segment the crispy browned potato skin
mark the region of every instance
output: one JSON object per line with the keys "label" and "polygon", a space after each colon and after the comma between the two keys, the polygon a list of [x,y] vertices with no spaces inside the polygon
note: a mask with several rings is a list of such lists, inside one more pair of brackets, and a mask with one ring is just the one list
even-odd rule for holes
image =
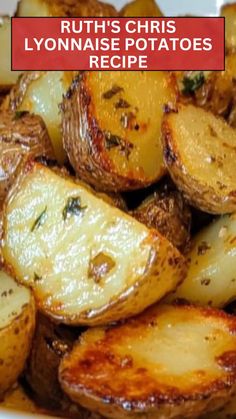
{"label": "crispy browned potato skin", "polygon": [[138,208],[131,213],[136,219],[144,224],[149,228],[155,228],[175,246],[183,252],[190,240],[191,220],[191,212],[189,207],[185,201],[182,195],[179,191],[169,189],[166,184],[161,191],[157,191],[152,195],[147,198]]}
{"label": "crispy browned potato skin", "polygon": [[[107,17],[119,15],[114,6],[97,0],[43,0],[42,1],[48,9],[50,16],[60,16],[73,17],[96,17],[103,16]],[[22,16],[22,7],[21,2],[19,2],[16,14],[18,16]]]}
{"label": "crispy browned potato skin", "polygon": [[46,317],[38,313],[36,325],[36,329],[30,355],[24,373],[23,377],[31,396],[38,405],[50,410],[54,415],[65,417],[72,419],[82,419],[93,418],[92,414],[78,405],[73,404],[61,389],[58,379],[58,369],[61,359],[67,352],[71,350],[74,342],[77,338],[79,334],[79,329],[72,329],[53,323]]}
{"label": "crispy browned potato skin", "polygon": [[[226,129],[230,131],[228,135],[232,134],[233,131],[222,118],[216,117],[210,112],[191,105],[187,105],[179,104],[178,108],[169,110],[165,114],[162,124],[162,139],[164,159],[172,179],[189,203],[201,211],[214,215],[226,214],[235,212],[235,193],[233,180],[228,181],[229,187],[227,192],[224,191],[228,186],[221,186],[220,181],[218,186],[212,186],[210,179],[206,177],[205,181],[200,181],[197,176],[191,175],[191,169],[187,168],[184,162],[185,151],[179,147],[178,140],[178,130],[172,124],[172,116],[175,120],[175,115],[181,114],[182,110],[185,111],[187,108],[189,112],[192,107],[191,115],[193,119],[189,121],[194,127],[198,126],[200,131],[203,126],[207,127],[206,120],[212,119]],[[204,136],[200,133],[206,151],[208,146],[213,144],[208,140],[212,135]],[[219,134],[218,140],[225,146],[223,141]],[[233,153],[231,161],[228,153],[228,159],[233,165]],[[197,111],[198,112],[199,124],[196,115]],[[229,166],[225,164],[225,169]],[[188,122],[185,121],[186,127]],[[227,142],[227,138],[224,140]],[[223,191],[225,193],[219,193]],[[220,163],[219,168],[221,169]]]}
{"label": "crispy browned potato skin", "polygon": [[[119,170],[119,174],[115,165],[111,159],[105,146],[104,133],[100,128],[93,114],[93,103],[91,103],[91,97],[87,80],[87,73],[85,72],[75,78],[70,88],[64,98],[62,106],[62,121],[63,143],[71,164],[80,178],[98,190],[114,192],[127,191],[144,188],[158,180],[167,172],[163,164],[159,171],[157,179],[152,179],[148,178],[143,174],[136,177],[132,171],[124,176]],[[174,77],[170,76],[169,83],[176,91],[176,82]]]}
{"label": "crispy browned potato skin", "polygon": [[[90,100],[89,93],[86,88],[86,72],[75,79],[63,100],[63,116],[62,120],[63,140],[64,147],[72,165],[80,177],[86,182],[99,190],[112,191],[134,189],[140,186],[135,180],[127,179],[113,172],[112,168],[101,140],[102,134],[92,116],[89,109]],[[83,129],[83,141],[79,136]]]}
{"label": "crispy browned potato skin", "polygon": [[231,107],[227,120],[230,125],[234,128],[236,128],[236,80],[235,78],[233,85],[232,93],[233,95],[231,103]]}
{"label": "crispy browned potato skin", "polygon": [[4,100],[5,100],[7,95],[10,91],[11,87],[9,86],[1,86],[0,89],[0,110],[2,105],[2,104]]}
{"label": "crispy browned potato skin", "polygon": [[69,410],[70,403],[66,396],[63,393],[58,382],[57,375],[57,371],[61,357],[69,350],[71,349],[76,335],[72,330],[66,330],[54,324],[49,319],[38,313],[36,325],[36,329],[29,359],[28,360],[24,374],[24,377],[35,401],[46,408],[51,409],[58,409]]}
{"label": "crispy browned potato skin", "polygon": [[5,111],[0,112],[0,168],[1,172],[0,185],[0,204],[4,199],[9,189],[20,171],[21,165],[26,158],[33,158],[41,156],[45,156],[50,158],[54,158],[54,155],[49,137],[43,120],[38,116],[27,113],[17,113]]}
{"label": "crispy browned potato skin", "polygon": [[32,81],[39,79],[41,75],[44,72],[36,71],[30,71],[32,72],[27,72],[22,74],[18,79],[17,83],[13,86],[7,99],[4,103],[4,108],[13,111],[13,112],[17,110],[17,109],[21,104],[23,100],[27,90]]}
{"label": "crispy browned potato skin", "polygon": [[[181,319],[183,323],[189,318],[195,318],[202,324],[212,319],[219,322],[220,328],[222,322],[230,334],[235,330],[235,317],[227,315],[222,311],[187,305],[174,305],[172,306],[154,306],[140,315],[121,324],[101,329],[91,329],[83,334],[73,348],[72,352],[67,354],[63,359],[59,368],[59,379],[63,389],[73,401],[81,403],[92,410],[100,413],[109,418],[129,419],[186,418],[197,418],[205,411],[209,412],[226,403],[233,396],[236,386],[234,351],[228,351],[223,342],[219,359],[215,359],[218,365],[227,364],[227,367],[222,367],[222,376],[216,379],[204,371],[198,385],[187,376],[188,387],[181,376],[182,385],[175,376],[171,386],[155,378],[156,372],[151,360],[149,365],[142,364],[142,350],[137,352],[134,344],[134,354],[126,353],[129,342],[132,347],[132,339],[136,340],[140,338],[141,345],[143,345],[142,339],[147,340],[152,327],[162,327],[157,314],[163,311],[168,317],[168,311],[181,309],[182,313]],[[155,359],[154,344],[150,342],[150,351]],[[160,369],[165,377],[166,370],[162,368],[160,360]],[[171,330],[164,338],[170,339]],[[170,328],[174,321],[170,320]]]}
{"label": "crispy browned potato skin", "polygon": [[97,195],[109,204],[116,207],[125,212],[129,211],[128,210],[126,202],[122,195],[118,193],[107,193],[97,192]]}

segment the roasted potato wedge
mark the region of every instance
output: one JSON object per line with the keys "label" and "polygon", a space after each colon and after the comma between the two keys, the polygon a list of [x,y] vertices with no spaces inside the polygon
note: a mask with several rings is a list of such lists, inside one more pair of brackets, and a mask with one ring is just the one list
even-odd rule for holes
{"label": "roasted potato wedge", "polygon": [[54,157],[53,149],[44,123],[40,117],[26,112],[14,112],[4,111],[0,113],[0,205],[1,205],[6,196],[7,192],[15,179],[20,170],[21,165],[26,158],[44,156],[51,158]]}
{"label": "roasted potato wedge", "polygon": [[129,3],[128,3],[124,6],[120,12],[121,17],[159,17],[163,16],[163,14],[160,9],[155,0],[135,0]]}
{"label": "roasted potato wedge", "polygon": [[236,116],[234,117],[233,113],[236,107],[236,54],[232,54],[227,56],[226,55],[225,71],[219,72],[195,72],[197,71],[177,73],[177,77],[180,93],[180,101],[186,103],[190,102],[205,109],[210,111],[215,114],[224,117],[233,127],[236,122]]}
{"label": "roasted potato wedge", "polygon": [[63,142],[71,163],[75,170],[81,178],[90,184],[100,189],[114,191],[122,191],[140,188],[156,182],[165,172],[161,148],[160,135],[164,104],[174,104],[176,96],[175,79],[167,73],[161,72],[121,72],[86,72],[76,78],[64,99],[62,109]]}
{"label": "roasted potato wedge", "polygon": [[169,187],[166,183],[163,188],[157,191],[152,195],[145,199],[143,203],[135,210],[131,213],[136,219],[144,224],[149,228],[155,228],[175,246],[182,251],[185,249],[190,240],[191,220],[191,212],[189,206],[187,205],[180,192]]}
{"label": "roasted potato wedge", "polygon": [[233,4],[228,4],[224,5],[221,10],[221,16],[225,17],[226,25],[226,48],[228,52],[236,51],[236,3],[231,3]]}
{"label": "roasted potato wedge", "polygon": [[128,215],[100,199],[82,184],[74,183],[73,179],[62,177],[38,163],[29,162],[5,201],[3,212],[3,241],[2,252],[5,263],[14,274],[18,281],[32,288],[40,310],[51,317],[67,324],[79,324],[92,325],[103,324],[125,318],[140,312],[172,290],[183,280],[186,270],[185,259],[170,243],[157,232],[149,229]]}
{"label": "roasted potato wedge", "polygon": [[137,317],[113,328],[98,328],[85,332],[69,354],[64,357],[59,368],[59,379],[63,389],[73,401],[107,417],[121,419],[126,418],[165,419],[198,417],[202,412],[206,413],[215,410],[226,403],[233,395],[236,389],[236,367],[235,363],[236,339],[235,331],[236,318],[220,311],[182,305],[184,306],[156,306]]}
{"label": "roasted potato wedge", "polygon": [[27,111],[41,116],[45,123],[49,133],[53,146],[56,157],[60,163],[64,162],[66,157],[63,149],[62,142],[61,130],[60,126],[61,122],[61,117],[59,108],[59,104],[61,103],[63,94],[66,92],[74,75],[74,72],[50,71],[48,72],[29,72],[25,73],[19,78],[18,82],[11,91],[8,103],[8,108],[12,111]]}
{"label": "roasted potato wedge", "polygon": [[222,119],[215,116],[211,113],[190,104],[188,105],[179,105],[178,110],[169,112],[165,115],[162,127],[163,136],[162,137],[165,163],[173,180],[191,204],[204,211],[214,214],[221,214],[234,212],[236,209],[236,182],[235,178],[236,138],[236,131],[231,127]]}
{"label": "roasted potato wedge", "polygon": [[205,82],[200,89],[196,90],[195,95],[195,103],[199,106],[203,107],[207,110],[209,110],[216,115],[223,116],[227,121],[231,110],[234,98],[234,92],[236,76],[236,54],[232,54],[226,57],[225,67],[225,71],[219,72],[211,72],[209,76],[205,80]]}
{"label": "roasted potato wedge", "polygon": [[22,0],[18,3],[17,16],[22,16],[57,17],[55,16],[62,17],[64,16],[69,17],[93,17],[106,16],[108,17],[117,15],[117,11],[112,5],[96,0],[30,0]]}
{"label": "roasted potato wedge", "polygon": [[30,291],[26,288],[17,284],[13,279],[2,271],[0,271],[0,343],[0,398],[15,383],[22,371],[26,360],[29,354],[31,342],[34,330],[35,322],[35,307],[33,298]]}
{"label": "roasted potato wedge", "polygon": [[234,214],[229,216],[227,215],[215,221],[198,234],[193,241],[191,251],[185,256],[189,262],[189,268],[187,276],[183,283],[174,294],[169,297],[170,300],[181,299],[203,305],[210,305],[221,308],[225,306],[231,301],[236,299],[236,217]]}
{"label": "roasted potato wedge", "polygon": [[1,57],[0,80],[0,91],[5,90],[13,85],[17,81],[18,77],[21,73],[17,71],[11,71],[11,21],[10,17],[4,16],[0,16],[0,45],[2,46],[1,51]]}

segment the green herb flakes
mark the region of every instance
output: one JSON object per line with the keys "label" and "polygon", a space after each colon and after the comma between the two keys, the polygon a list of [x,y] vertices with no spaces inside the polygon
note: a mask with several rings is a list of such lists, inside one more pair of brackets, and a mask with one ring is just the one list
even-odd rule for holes
{"label": "green herb flakes", "polygon": [[63,210],[62,214],[63,216],[63,220],[66,221],[66,219],[70,216],[75,215],[73,216],[78,216],[80,215],[86,210],[87,206],[82,206],[80,197],[76,196],[78,197],[72,197],[68,198],[66,205]]}
{"label": "green herb flakes", "polygon": [[47,213],[46,215],[47,209],[47,205],[44,210],[42,212],[37,218],[33,224],[31,230],[31,232],[33,232],[43,225],[46,219]]}

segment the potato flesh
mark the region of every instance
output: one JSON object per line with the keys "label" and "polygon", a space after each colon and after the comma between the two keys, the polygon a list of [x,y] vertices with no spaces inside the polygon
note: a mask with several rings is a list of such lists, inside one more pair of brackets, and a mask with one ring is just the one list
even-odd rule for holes
{"label": "potato flesh", "polygon": [[236,49],[236,4],[234,3],[232,4],[227,4],[223,6],[221,12],[221,16],[225,17],[226,31],[226,46],[229,52],[230,51],[235,51]]}
{"label": "potato flesh", "polygon": [[108,4],[94,0],[66,0],[68,1],[60,0],[21,0],[18,7],[17,16],[32,16],[45,17],[43,16],[51,17],[56,16],[60,17],[64,16],[68,17],[87,16],[109,16],[113,16],[117,14],[115,8]]}
{"label": "potato flesh", "polygon": [[[18,280],[34,289],[36,298],[45,311],[60,317],[66,321],[76,318],[83,314],[91,318],[96,311],[111,304],[123,293],[132,294],[134,285],[147,275],[148,284],[148,274],[157,250],[160,260],[164,259],[163,264],[165,272],[160,279],[158,273],[153,275],[153,281],[158,283],[154,293],[150,288],[152,299],[159,298],[174,287],[182,278],[181,265],[183,261],[179,253],[166,241],[134,219],[95,196],[83,186],[63,178],[41,165],[34,164],[31,172],[25,175],[15,196],[8,201],[4,226],[4,235],[3,256],[7,264],[10,264]],[[111,259],[114,264],[107,268],[101,279],[89,274],[89,268],[92,260],[101,254]],[[63,219],[65,209],[72,197],[80,199],[81,210],[78,214],[69,213],[67,218]],[[176,257],[174,266],[168,263],[170,257]],[[43,224],[37,225],[37,221],[43,216]],[[135,310],[139,310],[137,303]]]}
{"label": "potato flesh", "polygon": [[0,271],[0,294],[1,298],[0,299],[1,303],[0,318],[0,330],[4,328],[12,322],[16,318],[21,314],[23,306],[26,304],[29,304],[31,296],[29,290],[26,288],[17,284],[14,280],[2,271]]}
{"label": "potato flesh", "polygon": [[17,15],[21,17],[33,17],[31,16],[40,17],[47,17],[51,16],[48,6],[45,1],[39,0],[21,0],[18,6],[18,11]]}
{"label": "potato flesh", "polygon": [[180,298],[191,302],[203,305],[210,305],[221,308],[231,301],[235,299],[236,293],[236,219],[235,215],[227,215],[214,222],[198,234],[193,243],[192,250],[186,256],[190,263],[187,276],[183,283],[174,294],[169,297],[171,300]]}
{"label": "potato flesh", "polygon": [[19,111],[24,111],[26,110],[41,116],[47,127],[57,159],[62,163],[65,159],[65,153],[63,149],[60,126],[61,122],[61,117],[59,109],[59,105],[62,101],[62,96],[67,90],[74,75],[70,72],[54,71],[50,72],[42,72],[42,75],[38,79],[34,80],[30,83],[22,100],[17,109]]}
{"label": "potato flesh", "polygon": [[[110,159],[115,162],[115,165],[119,173],[124,176],[129,176],[132,172],[134,177],[147,179],[149,182],[159,178],[163,173],[163,161],[161,149],[160,136],[161,123],[163,112],[163,106],[170,102],[175,103],[175,91],[170,84],[169,74],[161,72],[89,72],[87,80],[95,117],[101,129],[126,140],[133,145],[128,157],[117,147],[113,147],[108,151]],[[134,121],[132,128],[125,128],[120,119],[125,116],[129,117],[130,112],[134,114]],[[110,99],[106,99],[102,96],[111,89],[114,85],[118,86],[124,90],[115,95]],[[120,99],[123,99],[131,106],[126,109],[115,109]]]}
{"label": "potato flesh", "polygon": [[35,321],[35,310],[34,301],[29,290],[21,286],[17,285],[13,279],[4,273],[0,271],[0,343],[0,399],[8,389],[9,390],[16,381],[23,370],[25,362],[29,354],[32,337],[33,337]]}
{"label": "potato flesh", "polygon": [[[175,129],[179,134],[178,140],[180,149],[186,151],[181,156],[184,166],[186,166],[193,177],[199,178],[200,182],[204,182],[209,181],[217,192],[223,196],[232,190],[228,185],[232,185],[236,188],[234,172],[232,169],[232,164],[234,167],[234,160],[236,156],[236,148],[234,148],[236,143],[236,131],[232,130],[225,124],[203,112],[195,116],[190,114],[192,109],[189,106],[184,115],[182,112],[182,120],[176,119]],[[219,182],[227,187],[222,189],[217,186]],[[213,131],[217,133],[217,139],[214,138]],[[224,171],[221,170],[222,159],[224,166]],[[189,142],[185,141],[188,136]],[[202,121],[202,126],[198,123]],[[205,141],[201,140],[205,137]],[[222,156],[222,150],[224,153]]]}
{"label": "potato flesh", "polygon": [[126,4],[122,10],[120,11],[122,17],[152,17],[159,17],[163,16],[163,15],[160,9],[156,3],[155,0],[144,0],[146,1],[140,0],[135,0],[130,3]]}
{"label": "potato flesh", "polygon": [[[66,286],[66,295],[65,304],[68,310],[73,312],[76,307],[71,307],[70,294],[76,292],[76,300],[82,310],[87,310],[90,306],[103,305],[109,299],[109,295],[119,293],[123,288],[125,278],[129,278],[132,284],[132,277],[144,271],[151,247],[145,247],[140,252],[140,245],[147,236],[148,230],[137,224],[136,237],[130,227],[135,224],[131,219],[124,219],[115,212],[110,216],[110,207],[104,205],[101,212],[100,201],[92,197],[86,190],[67,182],[66,186],[64,180],[52,175],[52,179],[44,175],[43,171],[39,171],[33,183],[29,183],[18,196],[16,202],[10,205],[8,222],[9,240],[8,244],[12,251],[13,258],[19,260],[19,266],[16,272],[18,277],[31,284],[34,273],[43,278],[46,273],[51,279],[47,288],[50,295],[54,294],[59,300],[63,287]],[[87,250],[87,244],[92,244],[91,253],[95,256],[101,252],[108,253],[116,262],[116,268],[112,275],[107,278],[103,287],[92,280],[88,280],[87,276],[90,254]],[[68,198],[78,195],[81,197],[82,206],[88,206],[91,210],[85,223],[83,216],[72,218],[65,224],[62,217],[62,212]],[[33,235],[29,233],[29,226],[33,225],[36,215],[40,214],[47,205],[48,218],[47,227],[39,229]],[[128,259],[123,257],[131,251],[133,259],[139,257],[139,263],[137,267],[131,268]],[[26,212],[28,206],[28,216],[23,222],[21,214]],[[19,247],[14,249],[16,234],[19,241]],[[52,196],[54,197],[52,205],[48,206]],[[10,232],[15,228],[15,234]],[[31,202],[28,201],[31,195]]]}
{"label": "potato flesh", "polygon": [[20,411],[35,414],[37,414],[37,418],[39,418],[38,414],[43,413],[47,414],[46,413],[34,404],[34,403],[25,393],[22,387],[19,386],[13,390],[8,394],[4,397],[4,399],[0,404],[0,408],[11,410]]}
{"label": "potato flesh", "polygon": [[11,19],[6,17],[0,17],[0,45],[4,46],[1,51],[1,58],[0,81],[0,87],[3,86],[3,87],[14,84],[17,80],[17,79],[21,72],[17,71],[11,71]]}
{"label": "potato flesh", "polygon": [[236,201],[234,197],[236,189],[235,175],[236,141],[236,131],[221,119],[216,117],[209,112],[191,105],[181,105],[177,112],[166,116],[166,119],[163,125],[163,138],[165,159],[171,175],[179,188],[183,190],[189,201],[198,208],[204,211],[217,214],[232,212],[236,209]]}
{"label": "potato flesh", "polygon": [[[62,361],[59,371],[59,378],[63,389],[73,400],[108,417],[117,418],[163,418],[194,417],[203,412],[214,410],[214,406],[219,406],[225,404],[225,399],[220,397],[220,391],[213,387],[215,383],[227,383],[229,371],[221,365],[227,354],[235,352],[236,342],[235,336],[231,331],[235,320],[219,312],[209,311],[188,306],[157,306],[122,325],[108,329],[94,329],[87,332],[83,335],[73,349]],[[210,392],[205,405],[204,398]]]}

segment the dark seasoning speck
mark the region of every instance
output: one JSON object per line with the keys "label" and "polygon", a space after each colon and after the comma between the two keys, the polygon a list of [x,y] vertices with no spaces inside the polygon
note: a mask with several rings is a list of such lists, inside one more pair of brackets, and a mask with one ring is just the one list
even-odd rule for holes
{"label": "dark seasoning speck", "polygon": [[134,146],[133,144],[125,140],[119,136],[117,135],[113,135],[110,131],[106,131],[104,132],[105,142],[105,148],[108,150],[110,150],[114,148],[119,148],[120,152],[124,153],[125,157],[128,159],[132,150]]}
{"label": "dark seasoning speck", "polygon": [[66,221],[68,217],[73,216],[71,215],[78,216],[83,215],[84,212],[87,208],[87,206],[82,206],[81,202],[81,198],[78,196],[74,197],[69,197],[65,206],[62,213],[63,217],[63,220]]}
{"label": "dark seasoning speck", "polygon": [[104,93],[103,92],[102,98],[108,100],[112,98],[119,93],[123,92],[124,90],[123,88],[117,85],[113,85],[112,88]]}
{"label": "dark seasoning speck", "polygon": [[[127,160],[128,159],[134,147],[134,145],[118,135],[114,134],[109,131],[104,131],[105,143],[105,147],[108,151],[114,148],[119,148],[120,152],[124,154]],[[120,123],[122,128],[126,130],[132,130],[139,131],[140,127],[136,120],[136,113],[138,112],[138,108],[136,106],[133,111],[123,112],[120,118]],[[113,85],[111,89],[102,94],[102,98],[106,100],[110,100],[120,93],[124,93],[124,89],[118,85]],[[116,111],[123,110],[127,110],[131,108],[131,104],[126,100],[122,96],[114,103],[114,107]]]}

